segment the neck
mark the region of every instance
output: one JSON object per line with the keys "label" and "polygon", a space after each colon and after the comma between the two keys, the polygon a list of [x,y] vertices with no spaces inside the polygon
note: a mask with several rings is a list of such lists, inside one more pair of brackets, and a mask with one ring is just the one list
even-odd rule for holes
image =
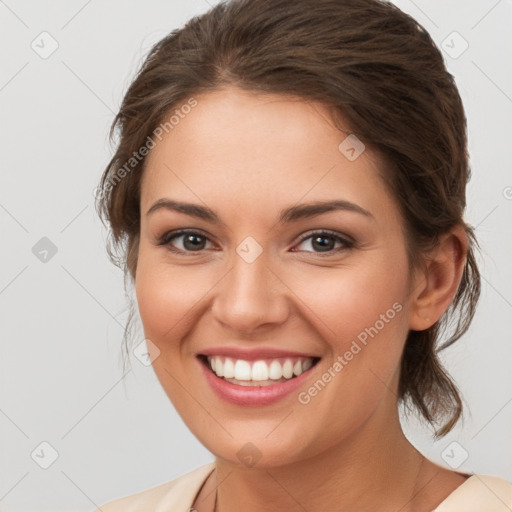
{"label": "neck", "polygon": [[[310,458],[286,465],[261,468],[255,467],[250,468],[242,467],[220,458],[216,460],[217,512],[238,512],[242,506],[245,512],[254,512],[264,510],[271,512],[293,509],[314,510],[336,510],[342,512],[364,511],[411,510],[419,490],[435,473],[432,466],[406,439],[401,429],[396,406],[391,413],[379,415],[378,411],[356,432],[338,444]],[[430,472],[423,469],[430,464]]]}

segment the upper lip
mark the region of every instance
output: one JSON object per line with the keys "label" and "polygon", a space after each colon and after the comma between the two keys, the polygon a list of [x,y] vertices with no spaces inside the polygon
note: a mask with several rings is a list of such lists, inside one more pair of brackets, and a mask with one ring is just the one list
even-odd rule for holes
{"label": "upper lip", "polygon": [[251,361],[255,360],[264,359],[295,357],[295,358],[300,357],[318,358],[321,356],[309,353],[304,353],[273,348],[273,347],[245,349],[234,347],[215,347],[202,350],[197,355],[216,356],[222,356]]}

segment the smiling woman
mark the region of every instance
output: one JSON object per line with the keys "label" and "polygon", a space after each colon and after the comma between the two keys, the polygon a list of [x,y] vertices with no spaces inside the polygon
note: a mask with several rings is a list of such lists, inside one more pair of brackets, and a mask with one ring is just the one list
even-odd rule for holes
{"label": "smiling woman", "polygon": [[[512,506],[512,485],[496,477],[458,473],[429,461],[406,440],[399,422],[398,403],[410,401],[441,436],[452,430],[462,413],[458,390],[438,360],[438,348],[454,343],[469,327],[481,289],[472,229],[464,222],[465,190],[469,175],[464,111],[455,84],[433,42],[421,26],[392,5],[374,0],[234,0],[215,7],[156,44],[127,93],[112,128],[120,130],[117,150],[103,176],[97,210],[111,228],[115,250],[120,250],[121,265],[133,284],[146,339],[156,355],[151,363],[163,388],[190,430],[215,457],[215,461],[174,481],[100,507],[104,511],[238,511],[309,510],[370,511],[500,511]],[[141,147],[151,148],[114,187],[112,178]],[[176,110],[183,113],[171,125],[167,122]]]}

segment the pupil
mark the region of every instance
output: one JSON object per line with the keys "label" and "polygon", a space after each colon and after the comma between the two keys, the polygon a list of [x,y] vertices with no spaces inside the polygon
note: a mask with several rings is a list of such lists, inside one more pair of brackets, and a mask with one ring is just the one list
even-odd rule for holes
{"label": "pupil", "polygon": [[313,246],[317,249],[322,252],[332,250],[333,241],[332,237],[320,236],[313,239]]}
{"label": "pupil", "polygon": [[[186,236],[184,242],[184,246],[186,249],[193,250],[198,250],[204,248],[204,244],[205,242],[203,238],[202,240],[203,237],[197,235],[191,234]],[[192,244],[190,246],[186,245],[188,244]]]}

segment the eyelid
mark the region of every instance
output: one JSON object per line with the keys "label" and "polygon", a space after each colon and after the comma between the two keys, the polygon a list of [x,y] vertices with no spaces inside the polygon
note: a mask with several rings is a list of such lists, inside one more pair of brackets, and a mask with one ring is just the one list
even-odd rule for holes
{"label": "eyelid", "polygon": [[333,238],[337,238],[348,244],[353,244],[356,242],[352,238],[347,235],[332,230],[326,229],[319,228],[321,229],[314,229],[300,235],[299,238],[299,242],[300,242],[314,235],[320,235],[318,236],[325,235],[332,236]]}

